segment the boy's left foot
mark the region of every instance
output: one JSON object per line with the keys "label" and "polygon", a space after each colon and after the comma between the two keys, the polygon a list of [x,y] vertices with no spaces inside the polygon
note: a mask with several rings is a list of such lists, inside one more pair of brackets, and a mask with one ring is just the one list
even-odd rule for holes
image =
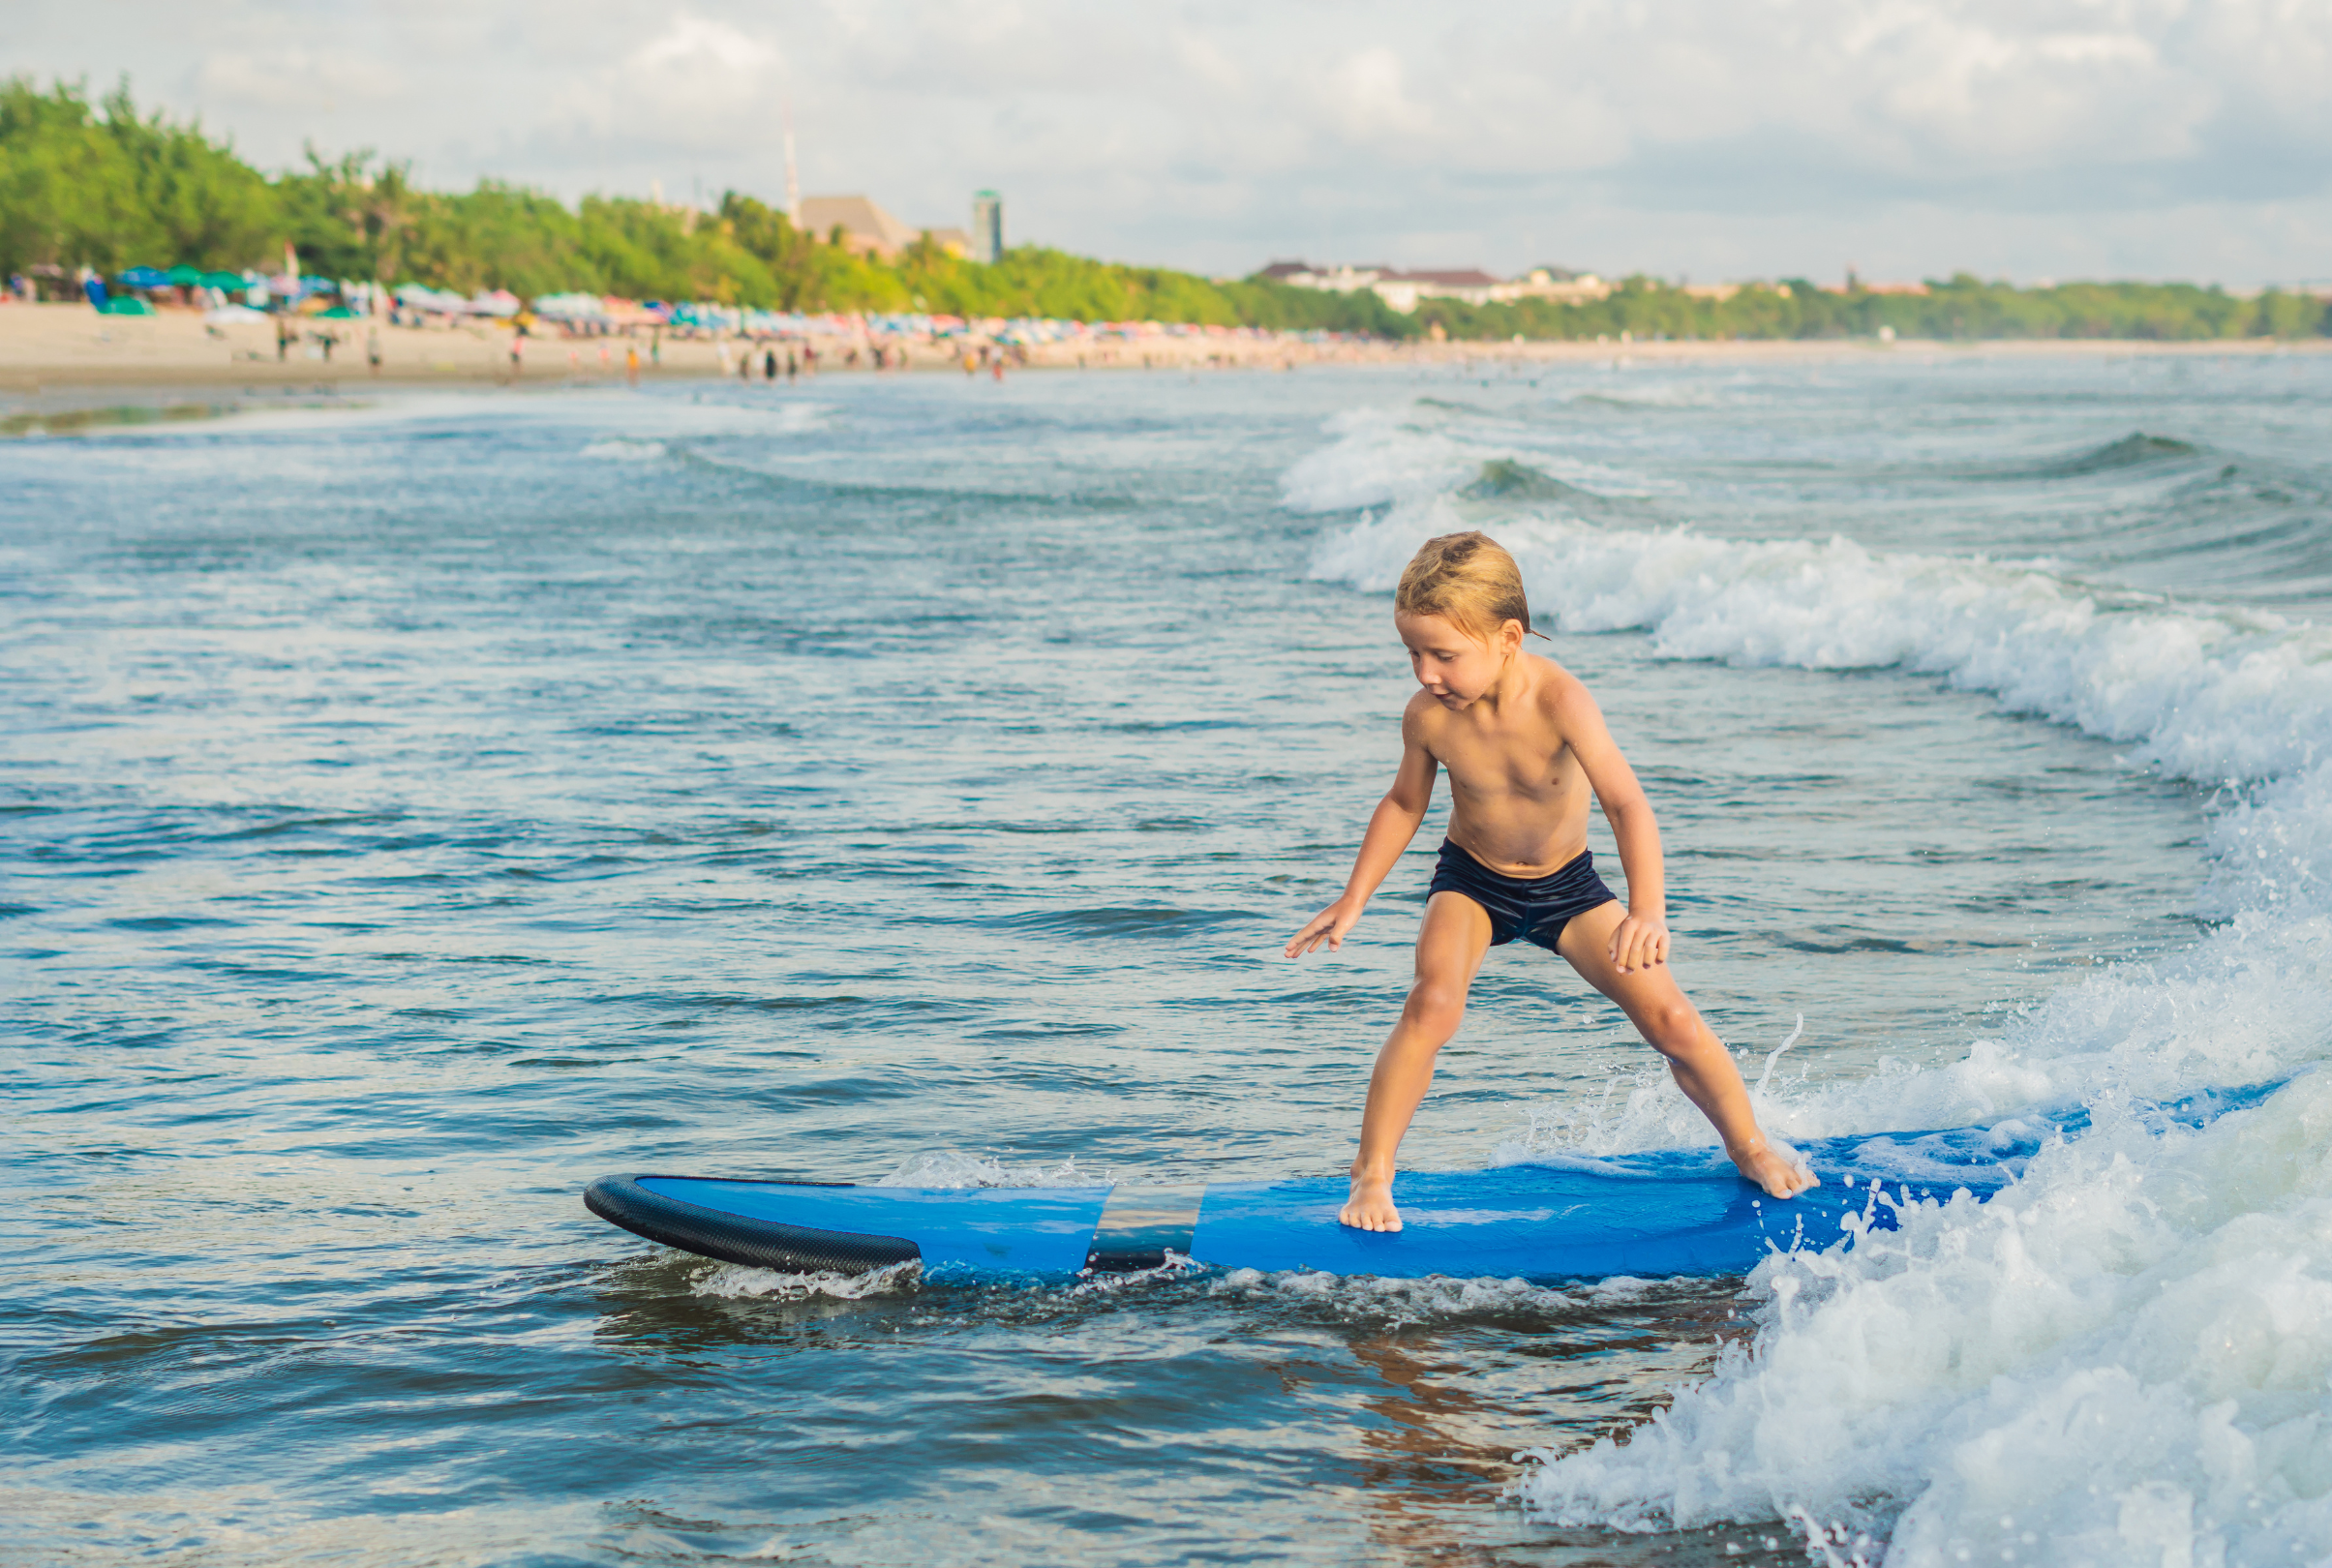
{"label": "boy's left foot", "polygon": [[1733,1156],[1736,1164],[1744,1178],[1759,1186],[1771,1196],[1785,1199],[1793,1197],[1820,1183],[1807,1167],[1792,1163],[1767,1144],[1760,1144],[1754,1151]]}

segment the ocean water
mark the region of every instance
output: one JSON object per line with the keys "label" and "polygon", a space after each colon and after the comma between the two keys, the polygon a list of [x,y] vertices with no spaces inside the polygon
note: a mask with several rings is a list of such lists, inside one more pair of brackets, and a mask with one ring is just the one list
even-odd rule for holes
{"label": "ocean water", "polygon": [[[1893,355],[1793,366],[1440,367],[1293,375],[936,377],[239,405],[224,417],[0,443],[0,936],[8,1137],[0,1560],[50,1563],[1838,1563],[2289,1564],[2332,1549],[2332,358]],[[1439,812],[1338,957],[1284,961],[1285,937],[1336,891],[1392,762],[1408,682],[1385,588],[1420,537],[1484,527],[1520,556],[1553,652],[1592,685],[1662,816],[1681,980],[1750,1068],[1769,1125],[1793,1137],[2079,1116],[1995,1202],[1912,1209],[1883,1245],[1772,1259],[1748,1279],[1549,1286],[1190,1271],[1073,1282],[787,1279],[662,1251],[586,1215],[580,1187],[619,1169],[938,1183],[1281,1177],[1341,1169],[1373,1054],[1399,1005]],[[1544,953],[1499,949],[1403,1156],[1426,1169],[1711,1141],[1617,1014]],[[2207,1127],[2166,1125],[2147,1108],[2211,1087],[2268,1088]]]}

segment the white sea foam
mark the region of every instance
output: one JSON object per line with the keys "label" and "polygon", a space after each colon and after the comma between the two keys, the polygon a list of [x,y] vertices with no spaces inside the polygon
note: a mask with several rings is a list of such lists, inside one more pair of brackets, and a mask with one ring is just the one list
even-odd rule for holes
{"label": "white sea foam", "polygon": [[1530,1510],[1552,1520],[1663,1528],[1801,1512],[1843,1538],[1892,1529],[1889,1564],[2026,1561],[2064,1564],[2322,1562],[2332,1546],[2332,1074],[2312,1071],[2256,1108],[2230,1114],[2198,1132],[2106,1127],[2042,1151],[2026,1181],[1990,1201],[1913,1209],[1849,1254],[1800,1253],[1770,1260],[1753,1279],[1758,1331],[1752,1350],[1728,1349],[1713,1375],[1621,1443],[1548,1460],[1521,1488]]}
{"label": "white sea foam", "polygon": [[690,1281],[692,1294],[732,1299],[763,1299],[784,1301],[804,1301],[818,1299],[854,1300],[911,1291],[921,1283],[923,1266],[916,1259],[857,1274],[831,1272],[799,1274],[730,1263],[715,1264],[697,1273]]}
{"label": "white sea foam", "polygon": [[1312,1270],[1265,1271],[1243,1268],[1228,1271],[1210,1284],[1211,1294],[1241,1299],[1296,1303],[1320,1309],[1341,1319],[1389,1325],[1489,1318],[1570,1316],[1603,1310],[1667,1287],[1629,1278],[1612,1278],[1565,1292],[1515,1279],[1428,1277],[1412,1279],[1343,1276]]}
{"label": "white sea foam", "polygon": [[587,458],[622,462],[649,462],[663,458],[668,450],[662,441],[611,437],[592,441],[582,448],[580,455]]}
{"label": "white sea foam", "polygon": [[[1854,1083],[1767,1085],[1759,1110],[1779,1132],[1802,1136],[1984,1123],[2044,1104],[2087,1103],[2093,1131],[2042,1151],[2021,1183],[1992,1200],[1910,1210],[1900,1230],[1848,1253],[1773,1258],[1752,1277],[1758,1334],[1628,1439],[1545,1460],[1519,1488],[1527,1508],[1548,1519],[1651,1528],[1772,1518],[1795,1522],[1818,1561],[2232,1564],[2332,1561],[2332,635],[2316,626],[2119,592],[1984,559],[1877,552],[1845,540],[1736,541],[1688,530],[1598,528],[1541,505],[1485,524],[1521,560],[1536,614],[1570,632],[1642,628],[1668,656],[1810,668],[1905,668],[2130,746],[2133,763],[2225,791],[2208,819],[2213,870],[2197,900],[2221,924],[2184,954],[2105,968],[2062,988],[1942,1069],[1894,1069]],[[1359,419],[1287,477],[1291,507],[1380,509],[1327,534],[1313,563],[1317,576],[1381,590],[1425,535],[1478,523],[1448,497],[1484,454],[1442,431],[1424,436]],[[1670,1085],[1648,1074],[1585,1113],[1544,1118],[1502,1158],[1706,1144],[1708,1131]],[[2287,1079],[2281,1091],[2200,1131],[2146,1131],[2117,1107],[2215,1086]]]}
{"label": "white sea foam", "polygon": [[919,1151],[872,1186],[936,1189],[1107,1187],[1114,1179],[1105,1170],[1079,1167],[1073,1157],[1055,1167],[1035,1163],[1011,1166],[996,1157],[948,1149]]}

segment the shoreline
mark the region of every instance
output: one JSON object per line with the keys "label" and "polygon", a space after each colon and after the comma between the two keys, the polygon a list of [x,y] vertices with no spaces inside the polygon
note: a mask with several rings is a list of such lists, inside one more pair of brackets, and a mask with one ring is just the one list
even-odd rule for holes
{"label": "shoreline", "polygon": [[[425,328],[351,323],[327,359],[319,344],[306,341],[278,361],[272,321],[207,327],[198,313],[171,311],[145,317],[100,317],[83,305],[0,305],[0,392],[12,404],[121,389],[208,389],[221,394],[350,396],[371,387],[509,388],[607,386],[626,381],[626,351],[640,350],[640,381],[736,379],[736,349],[705,339],[582,338],[528,338],[514,377],[506,327]],[[1287,372],[1321,366],[1440,366],[1818,362],[1877,357],[2205,356],[2332,352],[2332,338],[2165,341],[2113,339],[1881,340],[1871,339],[1761,340],[1315,343],[1285,337],[1167,337],[1031,345],[1006,375],[1041,370]],[[959,345],[909,344],[906,371],[843,362],[852,345],[836,338],[821,345],[819,375],[963,374]],[[368,365],[365,327],[378,343],[381,363]]]}

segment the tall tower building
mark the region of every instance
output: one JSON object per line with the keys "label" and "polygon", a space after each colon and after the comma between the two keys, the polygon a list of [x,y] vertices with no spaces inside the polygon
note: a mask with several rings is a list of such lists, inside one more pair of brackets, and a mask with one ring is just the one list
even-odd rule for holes
{"label": "tall tower building", "polygon": [[991,189],[974,193],[970,232],[972,259],[984,263],[992,263],[1000,259],[1005,250],[1002,197]]}

